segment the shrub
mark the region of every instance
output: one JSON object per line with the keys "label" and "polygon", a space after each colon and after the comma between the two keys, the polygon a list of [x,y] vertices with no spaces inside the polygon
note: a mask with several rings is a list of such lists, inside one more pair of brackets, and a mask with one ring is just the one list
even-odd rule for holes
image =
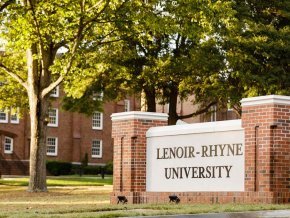
{"label": "shrub", "polygon": [[82,169],[81,165],[79,165],[73,164],[72,167],[72,174],[77,174],[82,175],[82,171],[81,173]]}
{"label": "shrub", "polygon": [[46,164],[46,168],[48,172],[52,175],[56,176],[63,175],[67,175],[71,174],[72,170],[72,164],[68,162],[52,161],[48,161]]}
{"label": "shrub", "polygon": [[105,166],[94,166],[90,165],[84,166],[83,164],[77,165],[72,165],[72,171],[71,169],[72,174],[87,175],[102,175],[102,171],[104,174],[105,175],[112,175],[113,173],[113,164],[112,162],[108,162]]}
{"label": "shrub", "polygon": [[91,166],[89,165],[83,168],[84,174],[89,175],[97,175],[101,173],[101,166]]}

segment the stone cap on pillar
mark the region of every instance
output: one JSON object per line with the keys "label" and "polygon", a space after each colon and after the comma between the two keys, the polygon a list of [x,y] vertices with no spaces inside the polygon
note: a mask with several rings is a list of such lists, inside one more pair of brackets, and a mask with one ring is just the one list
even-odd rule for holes
{"label": "stone cap on pillar", "polygon": [[168,114],[164,113],[149,112],[135,111],[131,111],[129,112],[113,113],[111,116],[112,121],[130,120],[136,119],[147,120],[152,120],[167,121],[168,119]]}
{"label": "stone cap on pillar", "polygon": [[274,95],[269,95],[265,96],[260,96],[256,97],[244,98],[241,100],[241,105],[242,107],[249,106],[265,105],[269,104],[276,105],[290,105],[290,96]]}

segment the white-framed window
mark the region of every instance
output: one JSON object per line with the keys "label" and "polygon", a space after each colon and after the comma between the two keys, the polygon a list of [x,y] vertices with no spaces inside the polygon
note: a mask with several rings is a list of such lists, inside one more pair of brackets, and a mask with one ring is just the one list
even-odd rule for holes
{"label": "white-framed window", "polygon": [[92,157],[95,158],[102,158],[102,140],[96,139],[95,138],[92,142]]}
{"label": "white-framed window", "polygon": [[46,141],[47,147],[47,155],[50,156],[57,156],[58,146],[58,138],[56,137],[47,137],[47,143]]}
{"label": "white-framed window", "polygon": [[19,109],[15,110],[17,111],[9,110],[11,111],[10,118],[10,122],[13,124],[19,124],[19,114],[18,116],[19,112]]}
{"label": "white-framed window", "polygon": [[124,110],[125,112],[129,112],[131,110],[130,107],[130,100],[126,99],[125,101],[124,99]]}
{"label": "white-framed window", "polygon": [[0,123],[8,123],[8,112],[6,110],[0,109]]}
{"label": "white-framed window", "polygon": [[59,86],[57,86],[51,91],[50,96],[53,97],[59,97]]}
{"label": "white-framed window", "polygon": [[13,152],[13,138],[7,137],[5,137],[4,140],[4,153],[7,154],[12,154]]}
{"label": "white-framed window", "polygon": [[94,112],[92,116],[92,128],[95,129],[99,129],[99,130],[103,129],[103,113],[99,112]]}
{"label": "white-framed window", "polygon": [[50,108],[48,112],[48,126],[51,127],[57,127],[58,125],[58,109],[54,108]]}
{"label": "white-framed window", "polygon": [[210,112],[211,110],[211,114],[210,121],[213,122],[217,121],[217,107],[218,106],[214,105],[212,106]]}

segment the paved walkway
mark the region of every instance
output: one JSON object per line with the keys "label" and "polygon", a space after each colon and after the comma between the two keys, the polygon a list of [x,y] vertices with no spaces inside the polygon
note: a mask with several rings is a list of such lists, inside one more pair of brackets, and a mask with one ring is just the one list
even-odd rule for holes
{"label": "paved walkway", "polygon": [[155,218],[157,217],[164,218],[290,218],[290,210],[274,210],[272,211],[265,211],[245,212],[225,213],[204,214],[188,215],[181,215],[163,216],[155,216]]}

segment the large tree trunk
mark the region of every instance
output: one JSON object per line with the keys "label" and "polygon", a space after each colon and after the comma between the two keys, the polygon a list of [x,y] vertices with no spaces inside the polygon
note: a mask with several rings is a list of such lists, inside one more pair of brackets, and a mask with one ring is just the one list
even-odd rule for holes
{"label": "large tree trunk", "polygon": [[46,117],[48,105],[47,101],[39,99],[40,98],[36,95],[29,97],[30,111],[31,126],[30,159],[30,179],[29,184],[28,191],[33,192],[43,192],[47,191],[46,176],[46,121]]}
{"label": "large tree trunk", "polygon": [[168,125],[175,125],[178,119],[178,115],[176,111],[177,109],[178,93],[178,87],[176,85],[172,85],[171,89],[170,89],[169,106],[169,112]]}
{"label": "large tree trunk", "polygon": [[43,192],[47,191],[46,178],[46,131],[47,127],[46,124],[46,120],[48,108],[48,101],[47,97],[42,97],[41,95],[42,87],[46,85],[43,81],[43,79],[47,80],[45,75],[42,70],[43,68],[39,67],[39,61],[34,57],[37,53],[37,49],[36,45],[32,45],[31,49],[27,50],[28,83],[27,93],[28,92],[30,114],[31,130],[30,153],[30,179],[29,184],[28,191],[33,192]]}
{"label": "large tree trunk", "polygon": [[156,95],[154,87],[153,88],[149,87],[145,87],[144,89],[146,101],[147,107],[147,112],[156,112]]}

